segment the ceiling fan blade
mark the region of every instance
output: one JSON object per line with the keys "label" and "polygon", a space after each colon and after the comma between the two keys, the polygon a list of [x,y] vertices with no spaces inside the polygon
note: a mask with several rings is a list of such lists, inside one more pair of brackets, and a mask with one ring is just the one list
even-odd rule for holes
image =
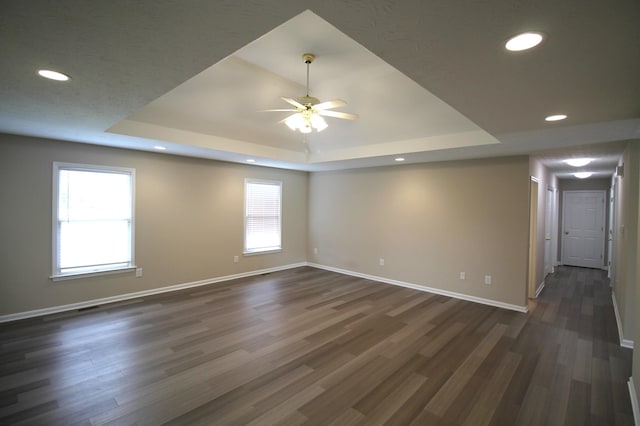
{"label": "ceiling fan blade", "polygon": [[320,110],[318,113],[319,115],[337,118],[352,120],[356,120],[358,117],[358,115],[349,113],[333,111]]}
{"label": "ceiling fan blade", "polygon": [[306,109],[304,105],[303,105],[297,101],[291,98],[281,97],[281,99],[297,108],[304,109]]}
{"label": "ceiling fan blade", "polygon": [[333,100],[320,103],[313,106],[314,109],[319,110],[323,110],[335,108],[345,106],[346,102],[340,99],[335,99],[337,100]]}

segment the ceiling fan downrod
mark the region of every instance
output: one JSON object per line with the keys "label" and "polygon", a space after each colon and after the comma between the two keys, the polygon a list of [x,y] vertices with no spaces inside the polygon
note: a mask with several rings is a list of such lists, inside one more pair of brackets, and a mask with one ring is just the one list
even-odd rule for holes
{"label": "ceiling fan downrod", "polygon": [[307,73],[306,78],[307,76],[306,85],[306,98],[309,98],[309,68],[310,64],[314,61],[315,57],[315,55],[310,53],[306,53],[302,55],[302,57],[304,62],[307,66]]}

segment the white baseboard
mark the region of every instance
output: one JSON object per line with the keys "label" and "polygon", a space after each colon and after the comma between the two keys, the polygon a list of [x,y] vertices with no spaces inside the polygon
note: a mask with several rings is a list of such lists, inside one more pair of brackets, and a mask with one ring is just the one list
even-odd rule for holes
{"label": "white baseboard", "polygon": [[538,298],[539,294],[541,293],[545,286],[545,281],[543,280],[541,284],[538,287],[535,294],[535,298]]}
{"label": "white baseboard", "polygon": [[357,277],[385,283],[410,288],[416,290],[442,295],[454,298],[483,304],[506,309],[513,310],[519,312],[526,313],[528,310],[527,306],[521,306],[464,294],[415,284],[356,272],[327,266],[308,262],[308,266]]}
{"label": "white baseboard", "polygon": [[619,313],[617,305],[616,297],[615,296],[615,292],[611,291],[612,300],[615,316],[617,326],[619,335],[620,346],[631,349],[635,348],[634,347],[634,341],[632,340],[624,339],[622,324]]}
{"label": "white baseboard", "polygon": [[80,309],[103,304],[116,302],[169,292],[221,282],[285,270],[309,265],[305,262],[300,263],[287,265],[259,270],[213,278],[204,280],[174,285],[132,293],[128,293],[114,296],[58,306],[5,315],[0,316],[0,323],[40,316]]}
{"label": "white baseboard", "polygon": [[631,376],[628,381],[628,385],[630,397],[633,413],[634,419],[634,423],[636,426],[640,426],[640,411],[637,396],[633,382],[633,378]]}

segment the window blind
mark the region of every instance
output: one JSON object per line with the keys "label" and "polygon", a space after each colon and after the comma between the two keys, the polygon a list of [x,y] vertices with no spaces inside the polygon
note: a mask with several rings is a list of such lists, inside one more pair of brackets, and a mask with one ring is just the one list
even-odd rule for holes
{"label": "window blind", "polygon": [[274,181],[245,180],[245,253],[251,253],[281,249],[281,195],[282,183]]}

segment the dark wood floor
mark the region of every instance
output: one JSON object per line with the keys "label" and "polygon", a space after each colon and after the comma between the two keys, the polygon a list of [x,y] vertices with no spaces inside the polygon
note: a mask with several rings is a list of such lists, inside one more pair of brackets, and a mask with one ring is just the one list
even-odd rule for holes
{"label": "dark wood floor", "polygon": [[0,424],[295,424],[540,425],[634,424],[626,382],[631,372],[631,350],[620,348],[606,273],[596,270],[563,267],[547,280],[546,288],[528,315],[309,268],[302,268],[115,304],[81,312],[66,313],[0,325]]}

